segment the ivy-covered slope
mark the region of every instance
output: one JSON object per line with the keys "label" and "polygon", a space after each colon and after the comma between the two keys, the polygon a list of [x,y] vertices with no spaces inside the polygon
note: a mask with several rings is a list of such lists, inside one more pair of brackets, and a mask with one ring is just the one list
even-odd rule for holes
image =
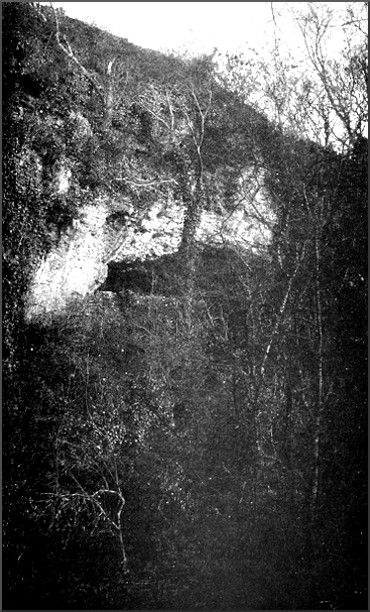
{"label": "ivy-covered slope", "polygon": [[[81,280],[81,296],[98,286],[107,263],[112,260],[162,255],[202,235],[209,241],[218,242],[243,239],[247,247],[269,241],[273,216],[271,203],[267,204],[267,193],[263,194],[268,148],[276,138],[264,116],[247,106],[218,84],[210,58],[187,61],[140,49],[119,38],[66,17],[49,8],[15,4],[4,12],[4,32],[15,28],[5,41],[4,52],[7,58],[4,82],[8,93],[6,129],[16,165],[17,182],[15,188],[37,200],[37,218],[32,220],[40,240],[32,245],[29,260],[34,268],[40,265],[41,255],[54,248],[49,262],[32,275],[29,314],[55,309],[78,290],[77,282],[65,286],[65,294],[58,300],[60,285],[48,268],[59,269],[64,280],[74,274],[68,261],[75,258],[75,270],[81,269],[90,282]],[[61,241],[66,229],[79,216],[87,219],[76,238],[80,243],[91,242],[92,248],[80,250],[74,245],[68,255],[71,232]],[[96,226],[95,216],[108,220],[101,232]],[[91,258],[91,271],[86,270],[86,258]],[[254,206],[257,193],[260,210]],[[96,215],[89,206],[99,209]]]}

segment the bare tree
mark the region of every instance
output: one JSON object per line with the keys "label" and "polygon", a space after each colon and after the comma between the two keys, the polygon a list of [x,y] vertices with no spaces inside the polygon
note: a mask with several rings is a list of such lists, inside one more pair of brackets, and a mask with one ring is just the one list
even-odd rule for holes
{"label": "bare tree", "polygon": [[[347,149],[360,135],[364,135],[367,124],[368,45],[366,28],[367,16],[367,2],[343,3],[343,11],[339,12],[324,3],[304,3],[298,7],[288,7],[288,17],[292,18],[301,34],[303,45],[302,57],[298,56],[284,45],[277,3],[271,3],[272,19],[274,31],[273,47],[267,55],[253,49],[242,55],[229,55],[224,59],[225,69],[221,71],[220,77],[225,84],[252,105],[262,110],[283,129],[315,141],[326,146],[330,145],[338,149]],[[337,40],[341,35],[343,39],[333,48],[333,40]]]}
{"label": "bare tree", "polygon": [[339,58],[328,59],[326,45],[330,38],[330,33],[334,24],[334,15],[330,9],[326,11],[320,10],[310,3],[308,15],[297,16],[297,22],[301,31],[308,57],[312,67],[317,89],[317,112],[322,120],[327,143],[330,134],[344,145],[351,144],[364,132],[367,120],[367,80],[368,76],[367,57],[367,37],[362,27],[367,9],[367,3],[355,3],[362,6],[356,8],[352,2],[347,8],[346,13],[341,25],[345,33],[345,39],[342,53]]}

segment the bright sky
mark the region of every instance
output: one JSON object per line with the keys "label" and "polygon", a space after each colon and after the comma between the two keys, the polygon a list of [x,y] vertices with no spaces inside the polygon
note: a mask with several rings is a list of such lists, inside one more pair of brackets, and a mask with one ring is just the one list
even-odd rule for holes
{"label": "bright sky", "polygon": [[[212,51],[216,47],[221,51],[244,51],[249,47],[260,48],[273,39],[274,27],[270,2],[55,2],[55,6],[62,6],[67,15],[95,25],[140,46],[162,51],[175,50],[187,51],[193,54]],[[274,2],[273,7],[277,23],[292,47],[298,43],[299,34],[292,20],[288,17],[289,8],[308,3],[286,2]],[[345,2],[330,2],[331,6],[340,12],[345,9]]]}
{"label": "bright sky", "polygon": [[[255,49],[261,58],[271,62],[271,55],[276,43],[281,57],[289,57],[293,68],[298,68],[297,75],[308,74],[313,70],[308,60],[301,33],[295,20],[295,14],[302,14],[312,6],[318,10],[319,14],[329,6],[332,13],[332,20],[326,33],[324,46],[327,60],[340,55],[346,45],[345,41],[349,31],[342,25],[349,18],[346,14],[347,6],[358,7],[362,2],[290,2],[53,2],[55,6],[62,7],[67,15],[96,26],[139,46],[164,52],[177,52],[190,56],[205,53],[211,54],[216,48],[220,53],[217,57],[219,70],[223,70],[225,59],[225,52],[248,55],[248,49]],[[356,30],[351,30],[351,44],[355,43],[353,35]],[[264,112],[269,112],[267,105]]]}

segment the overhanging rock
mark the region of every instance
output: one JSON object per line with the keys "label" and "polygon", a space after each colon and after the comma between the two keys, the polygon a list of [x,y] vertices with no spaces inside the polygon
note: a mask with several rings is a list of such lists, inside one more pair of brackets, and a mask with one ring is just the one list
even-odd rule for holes
{"label": "overhanging rock", "polygon": [[[123,214],[122,204],[109,203],[107,196],[94,204],[82,208],[80,219],[74,221],[73,226],[64,233],[59,243],[40,263],[34,273],[27,296],[26,318],[30,321],[51,313],[60,313],[72,300],[79,299],[93,292],[104,283],[108,273],[108,263],[114,261],[133,261],[159,258],[176,252],[180,246],[184,217],[184,208],[173,201],[156,204],[145,211],[135,211],[127,203]],[[269,243],[274,217],[263,189],[259,189],[258,197],[251,197],[245,192],[236,205],[219,212],[203,211],[196,238],[200,244],[217,245],[231,244],[239,248],[253,250],[263,248]]]}

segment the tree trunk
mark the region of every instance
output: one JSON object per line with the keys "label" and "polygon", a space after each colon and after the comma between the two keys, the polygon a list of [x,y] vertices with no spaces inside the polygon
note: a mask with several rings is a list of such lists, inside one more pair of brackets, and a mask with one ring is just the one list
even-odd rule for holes
{"label": "tree trunk", "polygon": [[118,531],[118,535],[120,544],[121,556],[121,560],[122,568],[124,573],[127,573],[127,568],[128,560],[124,544],[123,535],[121,525]]}
{"label": "tree trunk", "polygon": [[182,237],[179,252],[184,256],[184,283],[185,305],[185,315],[189,325],[191,325],[191,315],[193,300],[194,288],[198,255],[198,250],[196,242],[196,234],[200,224],[202,209],[202,198],[203,192],[201,179],[198,178],[196,185],[194,194],[187,193],[186,196],[188,200],[185,215]]}
{"label": "tree trunk", "polygon": [[[323,339],[322,316],[322,306],[320,280],[320,239],[318,226],[315,230],[315,296],[316,318],[317,346],[317,377],[316,400],[315,428],[314,433],[314,454],[313,477],[311,507],[311,517],[313,524],[317,518],[317,503],[319,494],[320,478],[320,467],[321,435],[323,404]],[[322,205],[321,203],[320,218],[320,228],[322,219]]]}
{"label": "tree trunk", "polygon": [[103,130],[109,130],[111,126],[112,122],[114,106],[114,80],[112,72],[112,68],[115,61],[115,58],[109,62],[107,69],[107,83],[106,87],[104,105],[104,109]]}
{"label": "tree trunk", "polygon": [[288,473],[288,485],[287,498],[292,509],[294,507],[296,495],[296,484],[295,475],[293,467],[292,454],[292,427],[293,409],[292,386],[289,372],[288,370],[285,391],[285,403],[284,426],[283,454],[286,468]]}
{"label": "tree trunk", "polygon": [[287,470],[291,472],[292,468],[291,445],[291,429],[292,407],[292,394],[290,381],[289,376],[286,382],[285,397],[285,403],[284,426],[284,439],[283,443],[284,447],[284,453],[285,463]]}

